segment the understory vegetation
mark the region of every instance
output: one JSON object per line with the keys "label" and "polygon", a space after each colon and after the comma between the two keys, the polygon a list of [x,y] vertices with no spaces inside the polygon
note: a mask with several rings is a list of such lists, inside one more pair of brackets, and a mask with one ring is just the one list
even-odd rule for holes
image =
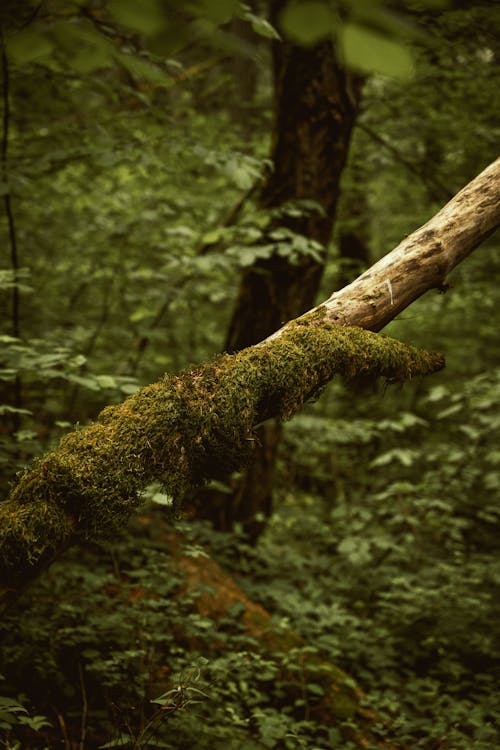
{"label": "understory vegetation", "polygon": [[[257,547],[249,547],[239,534],[216,534],[209,524],[186,519],[169,520],[182,540],[181,553],[172,552],[161,492],[153,488],[142,512],[129,529],[111,542],[67,554],[24,595],[19,613],[5,614],[0,625],[3,648],[2,669],[5,687],[23,689],[0,713],[6,738],[21,738],[21,747],[52,747],[56,737],[79,737],[90,746],[197,748],[353,748],[345,733],[357,718],[349,705],[334,718],[320,709],[325,687],[314,675],[318,656],[353,676],[364,691],[363,705],[378,716],[374,731],[383,740],[388,734],[411,747],[490,750],[498,743],[500,707],[496,688],[500,666],[498,526],[498,456],[500,378],[485,372],[469,379],[461,389],[440,384],[429,385],[411,411],[395,409],[398,399],[394,392],[371,401],[370,417],[331,418],[318,403],[289,423],[281,453],[277,509]],[[272,626],[278,632],[273,648],[263,648],[261,638],[240,620],[245,603],[231,602],[226,612],[197,605],[201,596],[217,599],[226,583],[218,579],[187,590],[179,553],[203,568],[208,551],[248,597],[273,614]],[[30,723],[42,715],[52,724],[35,732]],[[331,394],[331,408],[337,412],[346,394]],[[16,702],[30,713],[14,713]],[[301,637],[290,645],[289,632]]]}
{"label": "understory vegetation", "polygon": [[[240,526],[223,533],[199,517],[194,490],[174,499],[160,480],[147,488],[136,518],[104,539],[69,549],[0,616],[0,747],[12,750],[158,747],[173,750],[334,750],[410,748],[425,750],[492,750],[500,746],[500,352],[498,330],[500,301],[498,239],[495,235],[450,275],[448,293],[429,292],[384,330],[384,334],[446,355],[445,371],[401,385],[334,380],[283,427],[276,468],[273,511],[257,541],[251,544]],[[304,236],[275,228],[280,214],[303,216],[319,208],[304,201],[265,211],[255,197],[269,169],[273,94],[270,43],[277,33],[265,19],[265,3],[196,3],[176,18],[186,37],[166,23],[160,40],[151,33],[159,7],[175,8],[175,3],[94,2],[51,2],[32,18],[35,4],[24,0],[0,8],[4,56],[0,302],[0,482],[3,498],[33,459],[56,447],[68,429],[89,425],[103,407],[118,404],[147,384],[204,362],[218,362],[242,270],[276,253],[294,263],[323,250]],[[413,3],[409,5],[414,74],[403,78],[358,60],[367,81],[342,183],[335,233],[325,266],[321,302],[353,268],[340,251],[342,235],[353,232],[366,243],[369,265],[430,217],[494,158],[499,138],[498,68],[500,11],[493,3]],[[404,23],[391,4],[373,3],[384,32],[402,55],[401,28],[382,20],[387,14]],[[242,102],[243,70],[254,74],[251,96]],[[231,477],[219,476],[212,486],[230,498]],[[243,26],[227,26],[236,5]],[[342,3],[350,14],[363,3]]]}

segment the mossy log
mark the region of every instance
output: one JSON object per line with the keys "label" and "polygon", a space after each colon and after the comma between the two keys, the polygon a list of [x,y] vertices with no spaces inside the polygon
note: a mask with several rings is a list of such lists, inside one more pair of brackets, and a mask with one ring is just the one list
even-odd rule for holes
{"label": "mossy log", "polygon": [[337,373],[349,378],[360,375],[383,376],[395,382],[441,369],[444,363],[442,355],[421,351],[388,338],[355,328],[341,328],[323,323],[323,312],[317,310],[278,338],[200,366],[145,387],[119,405],[105,408],[94,424],[66,435],[57,449],[35,462],[0,506],[0,585],[4,595],[22,585],[73,541],[101,536],[124,524],[141,502],[141,492],[150,482],[161,481],[170,495],[177,499],[209,478],[220,478],[243,465],[252,452],[255,425],[270,417],[289,418],[304,402]]}

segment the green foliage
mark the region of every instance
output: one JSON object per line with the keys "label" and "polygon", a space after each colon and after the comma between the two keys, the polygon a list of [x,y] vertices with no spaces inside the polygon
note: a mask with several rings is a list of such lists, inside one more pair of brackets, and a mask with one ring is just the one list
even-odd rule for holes
{"label": "green foliage", "polygon": [[341,47],[346,64],[350,67],[366,73],[376,73],[404,79],[412,76],[412,56],[409,50],[400,43],[381,34],[353,23],[348,23],[341,28]]}
{"label": "green foliage", "polygon": [[[163,521],[151,507],[137,525],[103,545],[78,549],[53,566],[1,620],[0,745],[31,750],[81,743],[84,725],[86,747],[160,747],[205,750],[352,749],[352,701],[340,701],[334,722],[318,713],[326,689],[320,664],[350,673],[366,692],[365,706],[376,715],[378,739],[425,750],[490,750],[500,744],[498,603],[499,463],[498,284],[498,243],[494,238],[450,277],[454,288],[446,295],[426,295],[389,327],[392,336],[446,352],[448,369],[433,380],[374,394],[359,382],[349,392],[336,383],[286,426],[276,486],[277,508],[259,545],[249,549],[241,535],[217,535],[206,524],[176,522],[186,537],[185,559],[209,563],[209,554],[234,573],[243,591],[273,612],[272,631],[288,637],[287,649],[269,648],[242,625],[242,604],[213,617],[198,608],[205,587],[187,591],[162,535]],[[0,193],[11,197],[16,223],[20,268],[8,267],[7,251],[1,272],[0,458],[3,487],[75,422],[86,424],[106,404],[116,404],[141,385],[213,357],[221,347],[241,269],[276,252],[292,262],[326,252],[301,235],[276,229],[282,211],[300,218],[318,207],[304,203],[260,212],[246,195],[266,177],[270,112],[269,42],[287,34],[312,42],[332,33],[330,3],[296,3],[287,10],[289,30],[234,2],[194,2],[182,9],[174,2],[51,3],[32,18],[35,2],[2,2],[0,11],[10,65],[11,113],[8,158]],[[374,260],[433,214],[442,203],[496,156],[498,137],[498,9],[493,5],[443,11],[444,2],[410,2],[410,21],[381,2],[342,4],[344,53],[356,68],[382,73],[369,78],[338,212],[338,232],[366,230],[368,250]],[[237,117],[241,81],[232,66],[242,58],[258,74],[257,92],[245,105],[244,123]],[[171,498],[161,483],[148,491],[153,503],[171,514]],[[339,268],[335,256],[325,268],[325,294],[331,294]],[[20,292],[20,336],[12,335],[13,290]],[[411,48],[413,78],[397,80]],[[242,40],[235,31],[233,13],[254,36]],[[1,247],[9,248],[8,225],[1,216]],[[373,58],[380,39],[394,56]]]}
{"label": "green foliage", "polygon": [[[0,508],[0,558],[2,587],[11,587],[30,577],[33,566],[47,562],[73,538],[92,540],[119,529],[141,503],[143,490],[153,481],[162,481],[168,494],[179,501],[209,479],[222,479],[249,461],[255,437],[254,425],[267,418],[289,419],[316,391],[338,373],[346,378],[383,376],[394,382],[442,369],[444,359],[438,354],[419,350],[360,328],[316,325],[322,311],[303,316],[287,328],[279,338],[231,355],[223,355],[213,362],[144,387],[117,406],[107,406],[91,426],[67,434],[56,449],[37,461],[25,472]],[[114,384],[114,380],[99,376],[104,387]]]}
{"label": "green foliage", "polygon": [[[281,676],[285,665],[297,671],[308,653],[322,653],[355,676],[367,692],[367,706],[387,722],[379,727],[381,740],[391,723],[399,738],[412,746],[488,750],[497,743],[500,711],[494,686],[500,659],[500,641],[493,625],[498,619],[498,512],[493,498],[498,491],[498,415],[492,407],[500,395],[498,374],[481,374],[459,391],[437,383],[419,401],[418,410],[383,418],[327,422],[315,405],[288,425],[282,457],[282,502],[258,548],[250,549],[237,537],[217,536],[208,526],[182,525],[192,536],[187,552],[198,554],[197,545],[207,543],[227,568],[238,568],[246,590],[275,613],[277,627],[299,631],[309,646],[261,657],[257,643],[240,629],[237,611],[223,619],[200,616],[192,608],[200,592],[178,597],[180,581],[154,522],[145,527],[150,537],[137,527],[110,547],[77,553],[57,564],[21,605],[30,615],[6,615],[1,627],[6,675],[20,680],[28,669],[41,714],[48,699],[70,716],[81,703],[77,664],[82,664],[87,694],[93,696],[92,724],[101,744],[118,742],[133,748],[154,727],[156,747],[201,747],[335,747],[339,740],[333,729],[306,718],[321,686],[311,680],[286,711],[279,697],[291,687]],[[385,461],[396,449],[412,457],[410,462]],[[157,674],[167,675],[167,690],[155,690]],[[223,651],[213,655],[213,642],[223,643]],[[461,413],[460,430],[455,430],[457,407]]]}
{"label": "green foliage", "polygon": [[[335,730],[307,717],[322,687],[309,678],[306,688],[284,709],[280,696],[287,695],[291,684],[281,676],[286,665],[300,677],[301,662],[320,652],[355,676],[367,693],[366,706],[378,713],[381,741],[388,723],[409,746],[488,750],[497,743],[500,712],[495,685],[500,659],[500,641],[493,625],[498,619],[498,515],[494,497],[498,491],[498,415],[492,407],[500,397],[499,375],[484,373],[470,380],[460,391],[438,383],[418,400],[417,410],[383,418],[325,421],[316,405],[288,425],[282,457],[281,504],[258,548],[247,548],[239,537],[217,536],[207,525],[181,525],[192,537],[187,550],[198,555],[197,545],[209,543],[226,568],[239,569],[243,586],[275,613],[276,627],[300,632],[308,646],[261,656],[257,642],[242,631],[236,612],[215,619],[197,614],[192,608],[200,592],[178,597],[180,581],[154,522],[116,541],[111,547],[81,552],[56,565],[21,606],[30,616],[8,615],[1,624],[8,679],[32,669],[32,688],[40,697],[40,712],[49,699],[71,714],[68,704],[81,702],[77,664],[83,665],[87,693],[93,696],[93,726],[102,744],[119,742],[134,748],[153,726],[158,747],[236,747],[333,748],[339,742]],[[155,692],[155,674],[167,674],[167,689]],[[411,461],[385,460],[397,450]],[[97,710],[103,699],[108,710],[105,718]],[[457,409],[461,415],[459,431],[455,429]],[[213,642],[224,646],[214,655]]]}
{"label": "green foliage", "polygon": [[309,45],[314,44],[326,38],[331,34],[333,21],[332,12],[327,3],[319,2],[315,0],[305,2],[288,3],[281,15],[281,26],[286,35],[295,40],[305,45]]}
{"label": "green foliage", "polygon": [[[63,52],[56,44],[46,61],[17,61],[9,45],[24,34],[53,34],[55,16],[40,14],[20,31],[15,23],[7,31],[7,51],[11,64],[11,110],[8,179],[16,220],[21,266],[29,259],[28,268],[1,271],[3,331],[0,401],[20,444],[1,434],[0,457],[4,471],[3,490],[19,468],[58,439],[57,423],[85,422],[107,403],[114,403],[168,369],[177,369],[210,355],[220,347],[220,323],[216,316],[211,325],[200,325],[207,315],[190,301],[192,291],[203,277],[205,302],[219,310],[218,316],[224,318],[233,293],[227,280],[235,275],[238,263],[224,253],[199,254],[199,239],[222,215],[241,189],[260,174],[262,161],[260,153],[246,153],[232,136],[220,143],[219,131],[229,132],[229,117],[222,111],[215,119],[195,110],[195,85],[159,85],[143,68],[159,62],[129,49],[118,51],[114,40],[113,56],[131,73],[123,84],[123,70],[113,63],[101,74],[67,73],[68,60],[64,59],[64,71],[57,61]],[[77,4],[57,9],[76,33],[82,26],[90,33],[89,19],[80,16]],[[19,294],[21,310],[21,341],[11,339],[11,301],[14,287]],[[162,57],[162,76],[184,76],[183,65]],[[83,49],[76,38],[67,47],[71,54]],[[200,201],[193,201],[188,193],[195,184]],[[1,224],[2,241],[8,247],[7,227]],[[188,339],[195,352],[178,345]],[[102,26],[91,32],[102,39]],[[36,51],[35,39],[25,47]],[[150,290],[144,299],[144,285]]]}
{"label": "green foliage", "polygon": [[[319,685],[311,684],[307,690],[294,688],[295,699],[289,705],[286,698],[293,686],[285,672],[289,669],[299,676],[310,655],[307,648],[261,654],[256,640],[242,629],[236,609],[222,618],[202,616],[195,611],[196,600],[203,592],[183,593],[175,564],[166,552],[161,519],[155,533],[155,523],[137,527],[111,545],[78,553],[53,566],[41,582],[35,597],[25,597],[17,614],[12,611],[1,620],[0,629],[5,655],[4,668],[9,681],[16,681],[29,672],[31,689],[40,703],[64,718],[69,732],[79,731],[83,696],[90,712],[87,739],[91,746],[162,747],[178,748],[199,747],[257,748],[268,747],[296,748],[328,736],[330,731],[307,718],[311,704],[318,700]],[[56,730],[44,729],[45,742],[55,742]],[[54,609],[53,600],[63,596],[62,606]],[[30,618],[22,616],[22,609],[29,606]]]}
{"label": "green foliage", "polygon": [[[498,631],[492,624],[498,619],[498,538],[499,518],[495,501],[500,479],[495,447],[500,437],[498,415],[492,406],[500,396],[498,371],[475,376],[459,390],[437,385],[418,401],[417,412],[396,414],[391,418],[328,423],[312,413],[289,424],[283,459],[295,466],[294,485],[307,482],[308,493],[299,500],[293,487],[285,497],[281,522],[275,518],[275,529],[283,534],[283,545],[277,548],[273,530],[268,531],[268,546],[261,551],[269,569],[259,575],[258,588],[273,580],[274,595],[264,603],[286,616],[293,610],[309,640],[335,654],[336,662],[358,677],[379,712],[396,721],[398,736],[412,745],[485,749],[497,744],[500,709],[492,688],[500,661]],[[289,573],[276,590],[274,561]],[[323,515],[311,509],[319,494],[324,498]],[[289,553],[290,533],[305,556],[297,558],[295,548]],[[304,590],[311,602],[310,609],[304,609]],[[380,674],[384,674],[384,688],[380,688]]]}
{"label": "green foliage", "polygon": [[[20,700],[0,695],[0,737],[5,736],[1,744],[10,750],[21,750],[22,745],[19,740],[15,739],[16,733],[26,737],[27,742],[31,742],[34,733],[39,733],[42,729],[52,726],[44,715],[31,715]],[[0,674],[0,682],[5,679]]]}
{"label": "green foliage", "polygon": [[411,42],[425,37],[422,29],[418,27],[415,16],[410,13],[404,16],[408,8],[395,10],[390,4],[382,1],[350,0],[346,2],[325,2],[321,0],[291,0],[284,8],[280,16],[280,27],[286,37],[305,46],[311,46],[327,39],[333,39],[338,43],[342,59],[347,67],[364,74],[376,74],[405,80],[412,77],[414,70]]}

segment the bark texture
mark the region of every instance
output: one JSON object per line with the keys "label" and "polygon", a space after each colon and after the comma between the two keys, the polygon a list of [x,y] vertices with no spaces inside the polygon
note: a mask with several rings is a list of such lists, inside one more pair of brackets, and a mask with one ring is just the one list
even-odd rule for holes
{"label": "bark texture", "polygon": [[[276,209],[301,200],[313,201],[319,208],[304,209],[302,216],[282,214],[273,225],[288,228],[326,246],[330,239],[340,187],[340,177],[346,161],[349,142],[357,110],[359,84],[354,83],[336,61],[333,46],[326,43],[312,48],[302,48],[286,43],[279,43],[274,53],[276,104],[273,150],[272,154],[273,170],[262,190],[259,201],[264,208]],[[305,254],[291,263],[289,258],[276,255],[260,261],[243,273],[226,343],[226,351],[233,352],[257,343],[281,326],[285,321],[295,318],[313,304],[325,263]]]}
{"label": "bark texture", "polygon": [[465,187],[428,222],[403,240],[398,246],[350,284],[332,295],[324,304],[327,321],[341,325],[356,325],[372,331],[379,331],[415,300],[433,287],[444,292],[447,288],[447,277],[451,270],[500,226],[500,157]]}

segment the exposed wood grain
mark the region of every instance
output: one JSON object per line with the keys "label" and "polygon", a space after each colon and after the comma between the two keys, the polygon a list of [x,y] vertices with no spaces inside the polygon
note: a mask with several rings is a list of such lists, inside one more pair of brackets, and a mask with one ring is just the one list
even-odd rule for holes
{"label": "exposed wood grain", "polygon": [[[325,320],[332,324],[357,326],[374,331],[379,331],[415,300],[433,288],[445,289],[448,274],[456,266],[500,226],[500,157],[467,185],[428,222],[403,240],[399,245],[349,285],[331,295],[322,305],[326,310]],[[285,327],[270,337],[278,336]]]}

